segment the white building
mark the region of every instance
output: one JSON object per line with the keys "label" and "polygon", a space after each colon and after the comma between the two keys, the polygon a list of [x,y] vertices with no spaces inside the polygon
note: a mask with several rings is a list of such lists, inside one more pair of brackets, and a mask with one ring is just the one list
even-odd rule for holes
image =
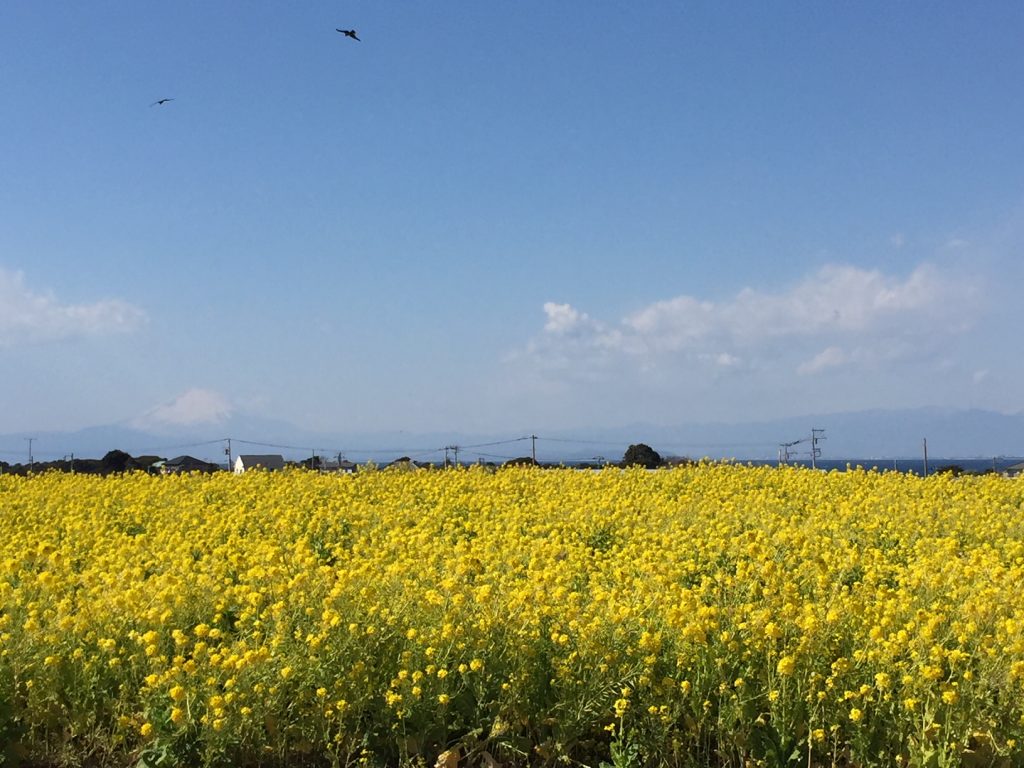
{"label": "white building", "polygon": [[234,473],[239,474],[252,469],[279,470],[284,468],[285,464],[283,456],[279,455],[239,455],[235,460],[233,468]]}

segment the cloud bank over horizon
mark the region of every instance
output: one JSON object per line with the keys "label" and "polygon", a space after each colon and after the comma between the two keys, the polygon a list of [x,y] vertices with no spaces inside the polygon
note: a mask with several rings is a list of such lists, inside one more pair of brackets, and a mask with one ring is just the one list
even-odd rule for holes
{"label": "cloud bank over horizon", "polygon": [[[950,335],[968,330],[978,314],[978,286],[963,281],[929,263],[922,263],[904,277],[843,264],[828,264],[785,289],[774,292],[746,287],[727,299],[716,301],[683,294],[642,307],[615,323],[606,323],[567,303],[549,301],[542,306],[546,319],[542,333],[528,342],[525,348],[513,354],[514,360],[530,360],[542,372],[583,372],[632,358],[649,368],[681,359],[720,369],[788,365],[790,372],[809,376],[841,366],[877,366],[912,355],[937,330]],[[791,354],[798,350],[805,356],[794,362]]]}

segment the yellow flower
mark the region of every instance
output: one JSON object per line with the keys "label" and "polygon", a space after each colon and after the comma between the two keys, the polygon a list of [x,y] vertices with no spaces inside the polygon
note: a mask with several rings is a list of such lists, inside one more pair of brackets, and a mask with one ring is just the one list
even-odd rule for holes
{"label": "yellow flower", "polygon": [[[20,670],[26,722],[47,723],[50,688],[59,682],[68,723],[89,716],[88,680],[106,680],[117,737],[132,745],[152,712],[150,739],[163,737],[161,722],[180,733],[195,716],[197,728],[249,729],[253,753],[271,761],[275,742],[308,746],[289,737],[320,717],[339,751],[365,737],[363,713],[388,700],[390,723],[415,715],[417,728],[442,728],[463,688],[495,692],[526,721],[544,716],[529,694],[539,684],[574,698],[608,690],[613,712],[625,720],[639,707],[646,728],[666,719],[665,753],[682,754],[720,726],[728,731],[732,710],[761,702],[755,718],[794,704],[813,709],[810,737],[818,751],[855,757],[856,725],[885,715],[893,733],[911,732],[929,703],[976,713],[980,731],[1017,721],[1024,674],[1024,627],[1016,588],[1024,571],[1020,483],[996,476],[922,477],[894,472],[830,472],[706,462],[663,472],[502,469],[390,472],[369,471],[343,478],[306,472],[170,476],[0,475],[1,506],[17,513],[0,516],[0,668]],[[939,727],[921,737],[946,748],[954,736],[961,747],[970,730],[943,737]],[[877,761],[895,763],[896,744],[885,743]],[[469,695],[460,719],[482,720]],[[381,756],[354,754],[354,768],[367,768]],[[386,669],[384,691],[374,684]]]}

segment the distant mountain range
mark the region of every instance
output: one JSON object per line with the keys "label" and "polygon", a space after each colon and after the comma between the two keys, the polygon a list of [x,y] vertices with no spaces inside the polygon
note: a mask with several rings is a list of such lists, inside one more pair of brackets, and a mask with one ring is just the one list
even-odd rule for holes
{"label": "distant mountain range", "polygon": [[619,460],[628,444],[644,442],[665,456],[677,456],[746,459],[775,459],[781,444],[802,440],[789,448],[792,459],[809,457],[811,428],[825,430],[819,446],[823,459],[920,458],[926,438],[930,456],[937,458],[978,458],[1024,456],[1024,414],[1001,414],[990,410],[930,408],[878,410],[813,415],[749,423],[638,424],[570,430],[524,430],[498,434],[382,432],[318,432],[242,413],[208,423],[173,427],[145,428],[127,423],[92,427],[73,432],[0,433],[0,459],[12,464],[28,461],[28,437],[32,437],[35,460],[48,461],[72,454],[81,458],[98,458],[114,448],[136,455],[157,455],[169,458],[184,454],[223,463],[229,437],[232,453],[279,453],[293,459],[341,453],[353,461],[372,459],[382,464],[404,455],[423,460],[443,460],[446,446],[459,446],[459,460],[469,462],[483,459],[500,463],[509,458],[532,455],[534,433],[538,461]]}

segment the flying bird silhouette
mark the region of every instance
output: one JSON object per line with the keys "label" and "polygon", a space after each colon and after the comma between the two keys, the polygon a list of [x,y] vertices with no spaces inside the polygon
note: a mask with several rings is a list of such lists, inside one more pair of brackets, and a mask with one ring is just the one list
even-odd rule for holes
{"label": "flying bird silhouette", "polygon": [[336,31],[343,34],[347,37],[351,38],[357,41],[360,41],[360,39],[357,35],[355,30],[350,30],[336,29]]}
{"label": "flying bird silhouette", "polygon": [[175,100],[174,98],[164,98],[154,102],[149,106],[155,106],[159,105],[161,106],[168,102]]}

